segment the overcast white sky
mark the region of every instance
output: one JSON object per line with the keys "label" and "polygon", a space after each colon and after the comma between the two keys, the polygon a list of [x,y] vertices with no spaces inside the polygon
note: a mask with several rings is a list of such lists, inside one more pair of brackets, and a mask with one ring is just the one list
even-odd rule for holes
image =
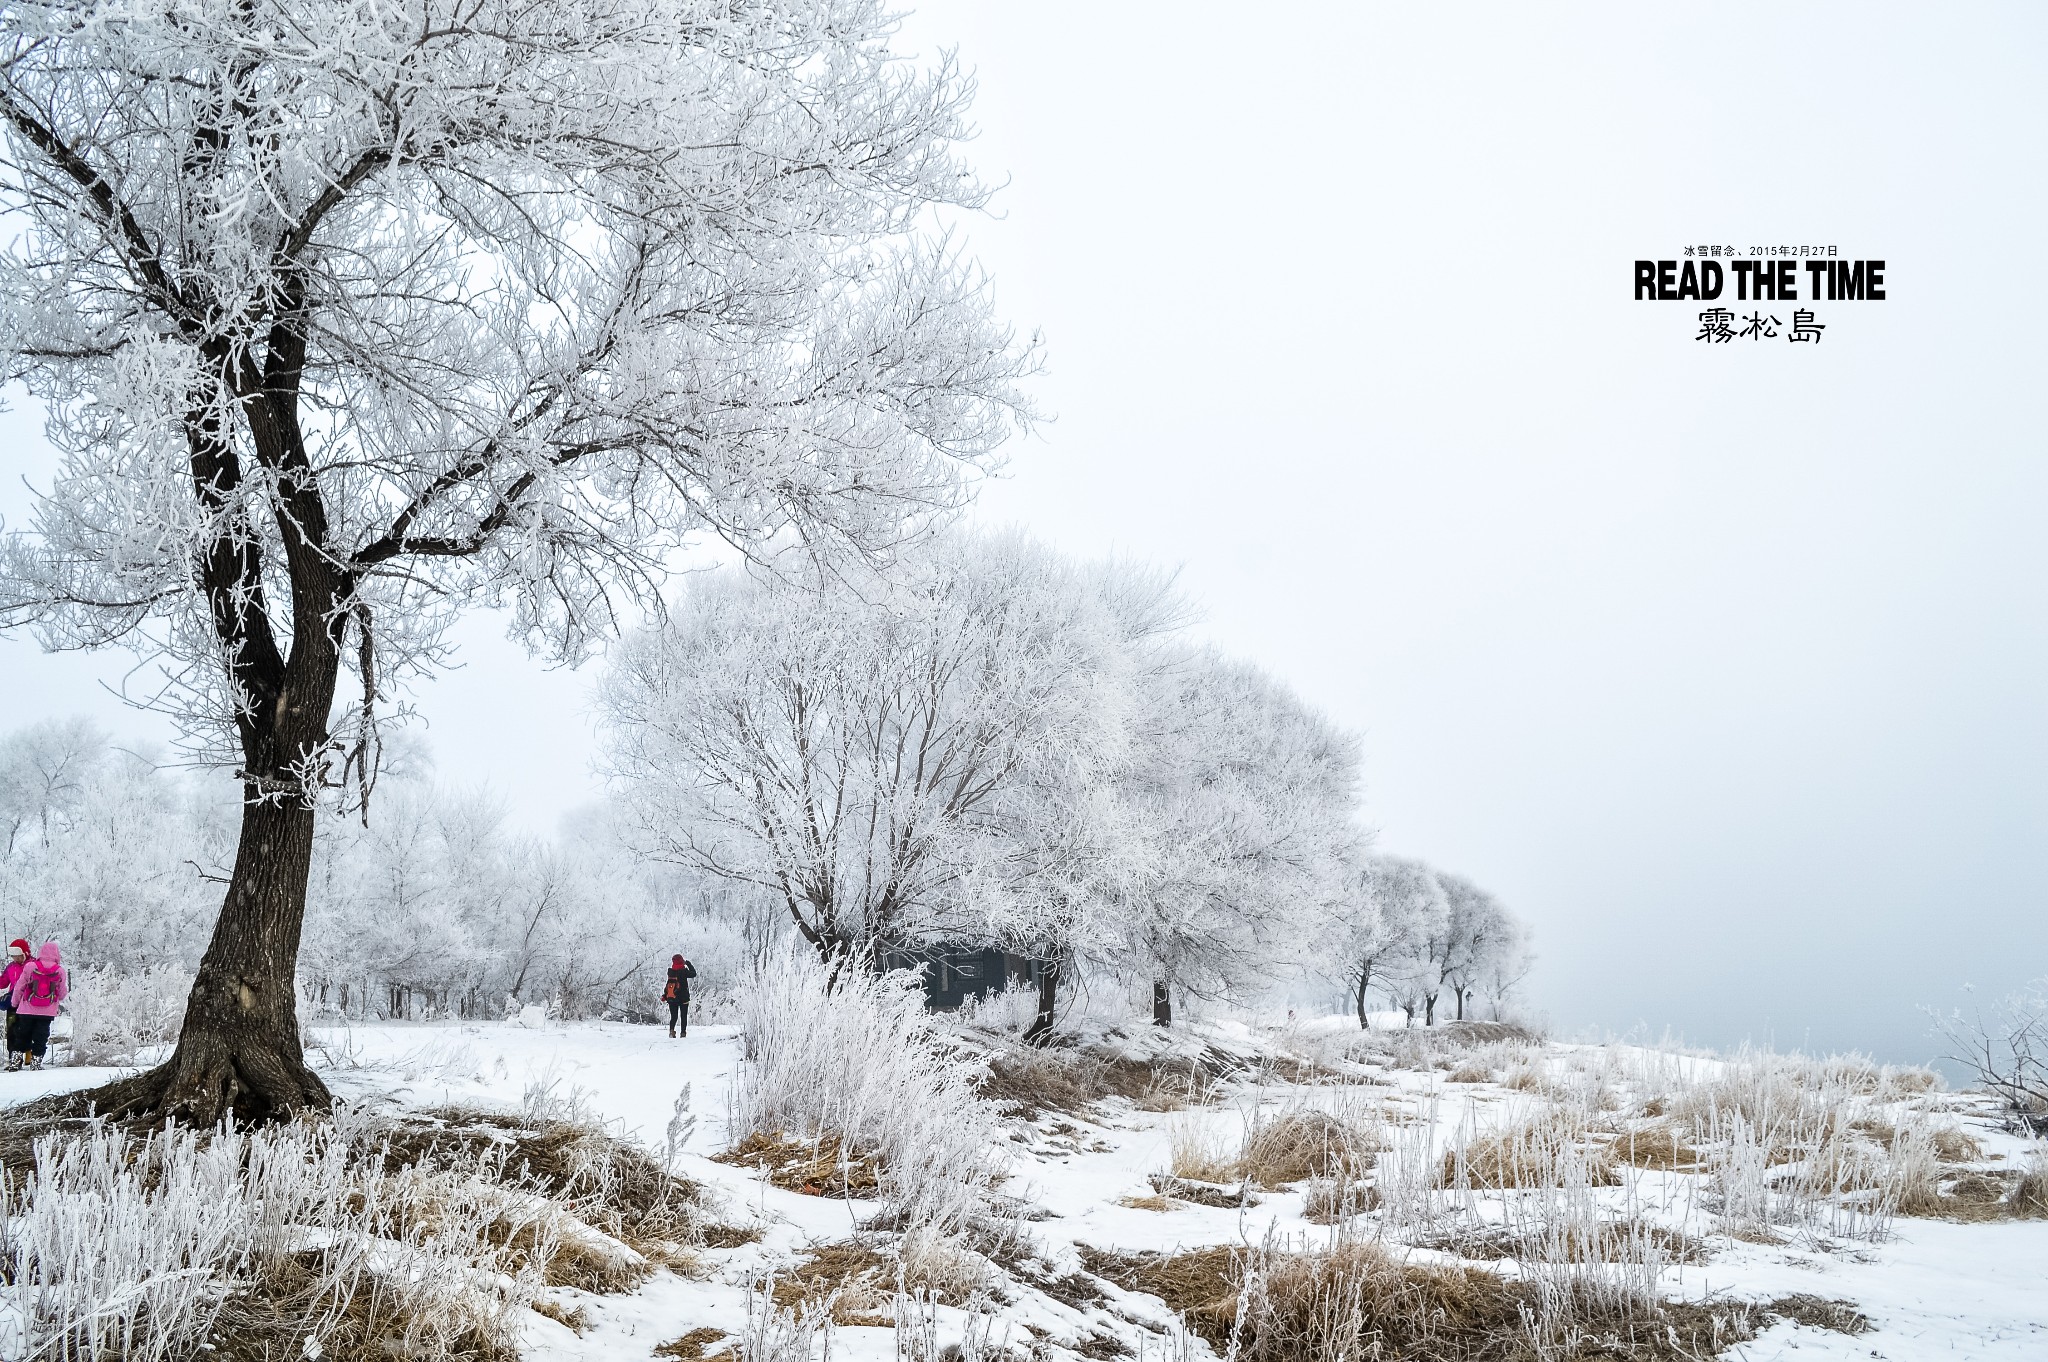
{"label": "overcast white sky", "polygon": [[[980,77],[978,164],[1010,185],[972,236],[1013,318],[1046,331],[1051,368],[1038,391],[1058,420],[1024,445],[977,511],[1085,553],[1119,550],[1181,565],[1219,643],[1262,661],[1366,737],[1370,812],[1385,847],[1468,873],[1533,921],[1542,955],[1532,999],[1558,1029],[1671,1027],[1705,1044],[1761,1039],[1922,1059],[1934,1048],[1915,1009],[2048,973],[2048,741],[2042,304],[2048,15],[2041,7],[1266,5],[936,0],[908,22],[912,46],[956,45]],[[492,784],[537,829],[591,794],[586,675],[542,672],[479,623],[464,634],[470,667],[422,696],[443,776]],[[1632,302],[1630,262],[1699,244],[1820,243],[1889,262],[1885,303],[1813,303],[1823,342],[1694,343],[1696,304]],[[45,659],[13,641],[0,645],[12,722],[84,708],[129,733],[149,728],[94,691],[122,660]],[[50,457],[19,414],[0,425],[7,466],[39,478]]]}

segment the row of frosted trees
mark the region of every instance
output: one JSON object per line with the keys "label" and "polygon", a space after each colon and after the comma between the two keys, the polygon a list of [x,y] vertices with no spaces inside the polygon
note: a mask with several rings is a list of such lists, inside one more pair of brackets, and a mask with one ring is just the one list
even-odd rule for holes
{"label": "row of frosted trees", "polygon": [[1155,1021],[1169,1024],[1176,997],[1241,997],[1310,973],[1345,985],[1363,1022],[1375,991],[1429,1023],[1446,1002],[1459,1018],[1481,997],[1498,1002],[1527,969],[1524,932],[1496,900],[1462,879],[1371,854],[1358,803],[1359,743],[1267,673],[1189,638],[1190,608],[1165,575],[1127,562],[1078,562],[1015,534],[951,532],[874,573],[732,570],[699,582],[659,626],[637,632],[618,652],[601,691],[611,765],[626,815],[648,855],[747,889],[830,961],[910,946],[996,946],[1041,962],[1037,1034],[1053,1027],[1063,981],[1093,971],[1151,984]]}
{"label": "row of frosted trees", "polygon": [[[1020,536],[954,531],[869,572],[737,569],[706,575],[615,652],[599,690],[614,797],[576,815],[555,841],[514,832],[492,800],[435,787],[422,755],[394,743],[369,815],[323,818],[314,846],[298,980],[315,1011],[356,1016],[482,1016],[538,1002],[569,1015],[638,1015],[654,995],[668,953],[686,949],[711,980],[737,981],[778,936],[794,932],[834,964],[904,948],[994,946],[1039,961],[1037,1034],[1048,1032],[1077,979],[1107,975],[1150,990],[1155,1021],[1170,1023],[1176,999],[1243,999],[1312,979],[1343,989],[1363,1025],[1377,996],[1425,1024],[1503,999],[1528,966],[1524,931],[1497,900],[1461,878],[1372,852],[1358,804],[1359,744],[1273,677],[1189,638],[1190,608],[1165,575],[1124,562],[1078,562]],[[218,777],[180,777],[74,721],[39,725],[0,742],[0,895],[13,931],[59,936],[88,964],[196,966],[234,849],[234,791]]]}

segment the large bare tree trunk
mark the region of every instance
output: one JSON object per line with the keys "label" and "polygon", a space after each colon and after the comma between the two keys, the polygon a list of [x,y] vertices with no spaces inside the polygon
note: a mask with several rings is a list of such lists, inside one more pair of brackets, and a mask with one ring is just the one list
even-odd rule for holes
{"label": "large bare tree trunk", "polygon": [[1355,995],[1356,1014],[1361,1030],[1370,1029],[1367,996],[1372,969],[1370,963],[1362,964],[1357,980]]}
{"label": "large bare tree trunk", "polygon": [[230,1115],[242,1123],[328,1109],[332,1099],[323,1081],[305,1064],[296,1015],[295,968],[303,921],[316,811],[301,802],[245,802],[235,866],[215,928],[191,991],[177,1047],[166,1065],[83,1095],[101,1113],[115,1117],[149,1114],[171,1116],[190,1123],[210,1125]]}
{"label": "large bare tree trunk", "polygon": [[1158,981],[1153,984],[1153,1024],[1162,1027],[1169,1027],[1172,1023],[1172,1008],[1168,983],[1162,981]]}
{"label": "large bare tree trunk", "polygon": [[163,1092],[156,1106],[195,1121],[213,1121],[230,1112],[244,1120],[330,1106],[326,1086],[304,1063],[296,1013],[295,966],[301,938],[316,812],[302,803],[246,802],[235,868],[217,923],[190,996],[177,1049],[162,1070]]}

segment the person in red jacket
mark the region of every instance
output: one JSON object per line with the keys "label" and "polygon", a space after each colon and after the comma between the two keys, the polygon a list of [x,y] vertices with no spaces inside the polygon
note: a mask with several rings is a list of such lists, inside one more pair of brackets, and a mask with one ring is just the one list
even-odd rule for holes
{"label": "person in red jacket", "polygon": [[687,1037],[688,1008],[690,999],[689,981],[697,976],[696,968],[681,954],[675,954],[667,974],[667,979],[662,996],[669,1008],[669,1033],[672,1039],[678,1036]]}
{"label": "person in red jacket", "polygon": [[0,1006],[4,1006],[5,1018],[4,1038],[11,1054],[7,1067],[11,1071],[20,1065],[12,1056],[12,1039],[16,1013],[13,996],[14,986],[18,978],[26,969],[31,951],[29,944],[25,939],[17,938],[9,944],[7,962],[4,969],[0,969]]}
{"label": "person in red jacket", "polygon": [[39,1069],[47,1044],[51,1025],[68,993],[68,979],[57,942],[46,942],[37,956],[15,980],[13,998],[16,1015],[9,1042],[9,1070],[21,1067],[24,1061],[28,1069]]}

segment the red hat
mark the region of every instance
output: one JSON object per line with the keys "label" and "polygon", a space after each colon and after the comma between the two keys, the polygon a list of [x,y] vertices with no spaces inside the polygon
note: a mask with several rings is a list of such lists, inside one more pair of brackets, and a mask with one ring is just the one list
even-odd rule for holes
{"label": "red hat", "polygon": [[685,961],[683,955],[679,953],[673,956],[672,963],[672,967],[680,967],[684,965]]}
{"label": "red hat", "polygon": [[30,945],[25,939],[17,938],[9,943],[10,949],[20,949],[24,955],[31,955],[34,953]]}

